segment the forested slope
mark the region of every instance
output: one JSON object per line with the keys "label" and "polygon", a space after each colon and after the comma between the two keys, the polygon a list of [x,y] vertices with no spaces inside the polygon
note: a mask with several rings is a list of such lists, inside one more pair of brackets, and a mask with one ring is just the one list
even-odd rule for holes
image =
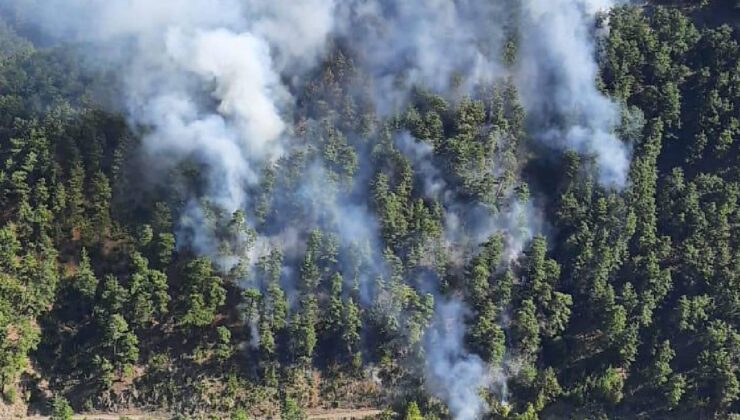
{"label": "forested slope", "polygon": [[740,206],[740,48],[731,13],[723,26],[705,18],[706,8],[624,5],[601,17],[598,87],[620,105],[621,121],[615,133],[631,150],[628,180],[622,189],[599,182],[596,157],[580,150],[555,150],[532,137],[533,115],[527,115],[515,78],[521,27],[509,29],[503,61],[509,73],[472,89],[461,79],[447,92],[416,84],[400,108],[380,106],[364,56],[339,38],[300,85],[290,86],[297,103],[288,128],[299,145],[255,170],[258,181],[245,186],[246,206],[232,213],[211,196],[213,162],[191,153],[175,164],[156,168],[142,143],[151,128],[128,122],[115,99],[121,92],[113,74],[92,66],[74,45],[34,47],[29,30],[10,15],[0,25],[0,380],[4,401],[0,417],[21,404],[28,414],[106,411],[136,408],[187,416],[303,418],[306,408],[370,407],[412,418],[615,418],[734,418],[740,409]]}

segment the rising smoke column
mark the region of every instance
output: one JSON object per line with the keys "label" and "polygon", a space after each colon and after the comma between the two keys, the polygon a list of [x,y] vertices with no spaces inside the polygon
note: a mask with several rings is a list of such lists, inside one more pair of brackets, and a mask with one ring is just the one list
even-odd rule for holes
{"label": "rising smoke column", "polygon": [[448,300],[436,301],[433,323],[426,334],[425,359],[427,381],[432,391],[446,402],[454,418],[460,420],[472,420],[480,417],[487,407],[478,394],[480,389],[489,385],[492,379],[490,375],[489,368],[478,356],[465,350],[464,344],[466,307],[459,299],[453,298]]}
{"label": "rising smoke column", "polygon": [[[544,228],[542,216],[530,200],[523,200],[514,195],[505,198],[500,210],[494,213],[480,203],[460,201],[451,186],[445,181],[441,170],[435,166],[432,145],[416,139],[404,130],[395,136],[395,144],[411,162],[424,196],[436,200],[443,205],[445,213],[445,242],[450,246],[459,246],[462,241],[469,243],[471,247],[463,252],[463,257],[477,251],[479,245],[489,239],[496,232],[503,232],[506,237],[502,264],[510,264],[520,256],[523,250],[535,234],[541,233]],[[483,390],[489,390],[495,385],[500,385],[505,399],[507,378],[504,368],[497,366],[489,366],[478,356],[468,351],[465,344],[466,319],[471,317],[472,312],[459,296],[443,296],[432,286],[432,292],[435,297],[435,306],[432,324],[426,333],[424,344],[425,358],[425,378],[431,391],[445,402],[456,419],[477,419],[489,408],[479,393]],[[462,214],[466,215],[465,227],[460,226]],[[466,261],[457,261],[457,265],[463,265]],[[507,360],[504,365],[509,368]]]}
{"label": "rising smoke column", "polygon": [[82,43],[91,62],[105,69],[114,68],[122,79],[125,108],[132,126],[146,126],[142,143],[152,171],[161,175],[185,160],[192,160],[201,165],[201,175],[207,182],[206,191],[184,193],[192,196],[181,222],[181,232],[189,231],[186,244],[201,253],[216,255],[215,243],[199,208],[204,201],[215,204],[229,213],[245,207],[248,201],[247,186],[258,184],[260,171],[266,162],[273,162],[289,148],[290,131],[288,121],[295,102],[281,79],[284,75],[299,75],[313,66],[321,55],[333,26],[334,0],[302,0],[289,2],[221,0],[112,0],[106,1],[66,0],[1,0],[58,40]]}
{"label": "rising smoke column", "polygon": [[596,155],[600,184],[621,189],[626,184],[629,166],[629,150],[613,132],[619,121],[619,108],[615,103],[598,90],[596,83],[599,71],[595,56],[595,12],[605,11],[615,3],[610,0],[524,0],[521,5],[519,60],[515,75],[531,119],[536,121],[536,137],[548,145],[557,148],[572,148],[580,152]]}

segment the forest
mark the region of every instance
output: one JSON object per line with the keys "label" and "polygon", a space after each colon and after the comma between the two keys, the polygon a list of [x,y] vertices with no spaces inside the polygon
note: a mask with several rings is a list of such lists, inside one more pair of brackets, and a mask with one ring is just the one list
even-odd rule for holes
{"label": "forest", "polygon": [[[150,413],[154,419],[306,419],[336,409],[372,409],[380,419],[738,419],[740,409],[740,3],[719,0],[624,2],[591,12],[592,0],[435,1],[429,2],[379,0],[268,2],[259,0],[163,1],[160,11],[145,1],[110,1],[96,9],[74,0],[63,13],[59,1],[0,1],[0,419],[40,415],[67,420],[77,413]],[[232,10],[209,10],[208,5],[260,13],[263,18],[241,21]],[[327,18],[333,28],[315,35]],[[133,19],[120,16],[129,5]]]}

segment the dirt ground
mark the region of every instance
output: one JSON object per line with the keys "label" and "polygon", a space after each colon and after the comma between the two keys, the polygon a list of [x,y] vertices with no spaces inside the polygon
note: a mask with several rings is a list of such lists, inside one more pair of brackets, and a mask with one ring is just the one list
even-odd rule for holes
{"label": "dirt ground", "polygon": [[339,409],[334,410],[324,411],[309,411],[307,414],[308,419],[324,419],[329,420],[358,419],[377,418],[382,412],[381,410],[373,409],[345,409],[347,410]]}
{"label": "dirt ground", "polygon": [[[314,420],[349,420],[370,419],[377,418],[383,411],[374,409],[346,409],[324,410],[309,410],[306,418]],[[133,420],[168,420],[170,417],[164,414],[142,413],[119,413],[115,414],[97,414],[77,415],[73,416],[73,420],[119,420],[122,418]],[[28,420],[48,420],[50,417],[42,416],[33,416],[29,417],[12,417],[19,419],[24,418]]]}

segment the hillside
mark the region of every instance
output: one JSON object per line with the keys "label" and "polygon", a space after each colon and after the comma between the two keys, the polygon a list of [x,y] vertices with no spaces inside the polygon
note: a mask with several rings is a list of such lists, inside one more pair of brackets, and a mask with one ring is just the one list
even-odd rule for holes
{"label": "hillside", "polygon": [[529,419],[740,418],[740,57],[737,7],[724,1],[670,1],[636,5],[587,0],[460,1],[194,0],[0,1],[0,417],[67,419],[89,413],[153,415],[169,418],[340,418],[346,414],[387,419]]}

